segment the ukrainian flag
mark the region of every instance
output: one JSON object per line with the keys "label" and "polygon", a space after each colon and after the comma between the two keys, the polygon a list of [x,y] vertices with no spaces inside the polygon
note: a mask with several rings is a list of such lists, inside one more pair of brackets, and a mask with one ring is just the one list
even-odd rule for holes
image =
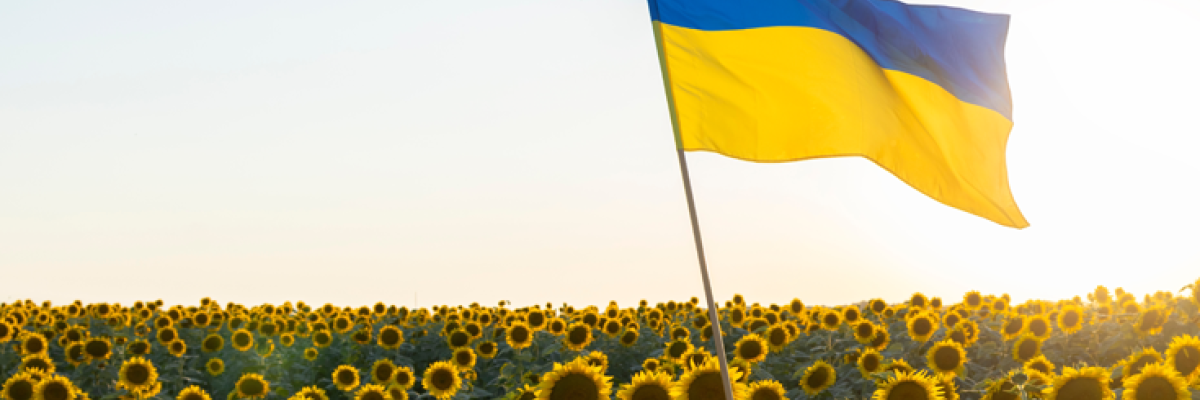
{"label": "ukrainian flag", "polygon": [[943,203],[1006,226],[1021,228],[1028,226],[1010,193],[1005,162],[1006,141],[1012,126],[1012,104],[1005,71],[1004,48],[1009,19],[1007,15],[989,14],[949,7],[912,5],[890,0],[649,0],[677,143],[682,150],[715,152],[734,158],[758,162],[781,162],[824,157],[862,156],[880,165],[919,191]]}

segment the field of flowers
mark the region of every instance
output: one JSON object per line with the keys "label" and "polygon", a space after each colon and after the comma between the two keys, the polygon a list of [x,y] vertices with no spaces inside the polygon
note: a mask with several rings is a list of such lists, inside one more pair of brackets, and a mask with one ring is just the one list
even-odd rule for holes
{"label": "field of flowers", "polygon": [[[547,304],[516,308],[506,302],[411,309],[380,303],[363,307],[311,306],[303,302],[249,306],[204,299],[192,306],[166,306],[161,301],[137,302],[131,305],[33,302],[29,300],[0,305],[0,374],[3,400],[166,399],[194,400],[271,399],[311,400],[506,399],[723,399],[720,370],[711,339],[712,325],[699,299],[622,307],[615,303],[583,307]],[[739,399],[1063,399],[1200,399],[1200,361],[1200,284],[1199,280],[1178,291],[1138,295],[1101,286],[1082,298],[1012,304],[1009,297],[968,292],[962,298],[942,299],[917,293],[899,303],[880,299],[834,307],[807,305],[797,298],[786,304],[757,304],[739,295],[723,303],[718,318]]]}

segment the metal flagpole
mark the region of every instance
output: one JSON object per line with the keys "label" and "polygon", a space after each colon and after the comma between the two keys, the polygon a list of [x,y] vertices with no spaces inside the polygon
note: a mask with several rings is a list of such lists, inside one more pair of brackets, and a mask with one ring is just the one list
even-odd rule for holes
{"label": "metal flagpole", "polygon": [[678,147],[677,151],[683,182],[699,264],[708,305],[710,326],[713,330],[712,338],[720,365],[726,400],[734,400],[732,388],[726,357],[725,348],[720,327],[720,322],[716,305],[714,301],[703,248],[700,230],[691,187],[684,149]]}
{"label": "metal flagpole", "polygon": [[[668,105],[684,187],[696,249],[708,307],[710,325],[713,330],[712,338],[717,357],[719,361],[724,392],[726,400],[735,400],[733,393],[717,307],[714,301],[703,248],[686,159],[678,124],[670,78],[662,35],[661,26],[657,21],[652,21],[653,28]],[[650,0],[650,7],[657,7],[655,0]]]}

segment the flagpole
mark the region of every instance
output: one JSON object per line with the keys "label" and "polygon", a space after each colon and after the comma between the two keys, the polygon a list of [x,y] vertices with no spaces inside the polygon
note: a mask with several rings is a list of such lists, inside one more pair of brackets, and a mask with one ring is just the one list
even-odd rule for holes
{"label": "flagpole", "polygon": [[713,298],[701,236],[690,180],[690,176],[686,161],[685,150],[678,148],[677,152],[689,213],[693,235],[709,312],[708,316],[711,328],[713,332],[712,338],[716,351],[716,355],[719,361],[726,400],[734,400],[732,388],[727,362],[725,348],[720,326],[720,321],[716,305]]}
{"label": "flagpole", "polygon": [[[658,21],[652,21],[652,25],[654,34],[672,127],[691,224],[694,240],[708,307],[708,318],[713,332],[712,339],[719,363],[725,397],[726,400],[734,400],[732,386],[721,328],[720,320],[715,302],[713,298],[701,236],[684,149],[682,142],[667,63],[661,25]],[[657,8],[656,0],[649,0],[650,7]]]}

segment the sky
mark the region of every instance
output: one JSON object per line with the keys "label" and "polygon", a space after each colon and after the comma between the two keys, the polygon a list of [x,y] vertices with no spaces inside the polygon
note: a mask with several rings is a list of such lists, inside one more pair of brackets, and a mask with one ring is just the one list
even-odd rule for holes
{"label": "sky", "polygon": [[[204,296],[251,305],[286,301],[357,306],[381,301],[395,305],[569,303],[575,305],[683,300],[703,294],[646,3],[641,0],[449,0],[432,2],[6,2],[0,5],[0,290],[0,299],[109,302],[161,299],[170,304],[196,304]],[[839,305],[878,297],[898,303],[917,291],[956,302],[969,290],[1023,299],[1064,299],[1103,285],[1135,292],[1174,291],[1200,277],[1200,140],[1196,38],[1200,38],[1200,5],[1190,1],[959,1],[931,2],[1012,15],[1006,55],[1016,121],[1006,150],[1011,190],[1032,227],[1020,230],[1003,227],[928,199],[864,158],[841,158],[761,165],[702,152],[687,155],[715,295],[719,302],[739,292],[753,302]]]}

